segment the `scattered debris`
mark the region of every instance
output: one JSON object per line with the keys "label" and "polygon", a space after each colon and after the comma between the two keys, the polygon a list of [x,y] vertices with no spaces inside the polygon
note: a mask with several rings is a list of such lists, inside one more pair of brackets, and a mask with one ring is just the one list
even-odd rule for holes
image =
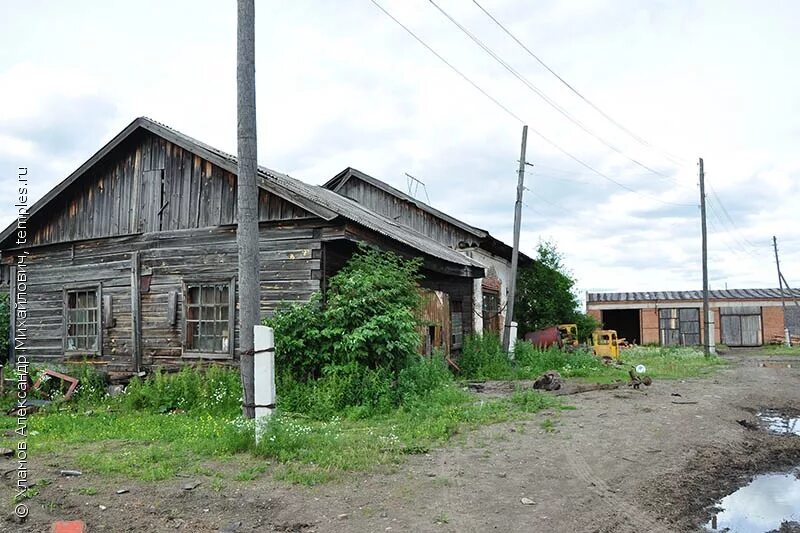
{"label": "scattered debris", "polygon": [[100,505],[98,506],[101,511],[105,511],[107,508],[107,507],[103,505]]}
{"label": "scattered debris", "polygon": [[4,456],[9,457],[14,455],[14,450],[10,448],[0,448],[0,456]]}
{"label": "scattered debris", "polygon": [[85,533],[86,529],[86,524],[82,521],[57,521],[52,524],[51,529],[52,533]]}
{"label": "scattered debris", "polygon": [[60,476],[65,477],[74,477],[81,476],[83,472],[76,470],[60,470],[59,472]]}
{"label": "scattered debris", "polygon": [[120,489],[115,492],[119,495],[127,493],[130,491],[127,489]]}
{"label": "scattered debris", "polygon": [[349,514],[345,513],[341,513],[343,514],[339,514],[337,517],[338,520],[343,520],[349,518]]}
{"label": "scattered debris", "polygon": [[674,400],[670,403],[680,405],[693,405],[699,403],[696,401],[676,401]]}
{"label": "scattered debris", "polygon": [[554,392],[554,396],[569,395],[601,390],[613,390],[618,389],[622,386],[623,382],[616,382],[618,383],[604,384],[577,385],[566,387]]}
{"label": "scattered debris", "polygon": [[[629,375],[631,379],[630,386],[638,390],[643,383],[645,386],[649,386],[652,384],[652,380],[648,375],[640,376],[638,370],[632,367],[629,371]],[[644,369],[643,365],[641,369]]]}
{"label": "scattered debris", "polygon": [[549,370],[538,377],[533,384],[533,389],[541,389],[549,391],[555,391],[561,389],[563,382],[560,373],[554,370]]}
{"label": "scattered debris", "polygon": [[[57,389],[63,393],[63,397],[58,401],[68,401],[76,390],[79,383],[78,379],[50,369],[46,369],[31,387],[28,381],[29,392],[33,392],[40,391],[45,383],[49,382],[53,377],[68,385],[65,392],[62,385]],[[19,416],[25,414],[30,414],[53,401],[48,394],[48,399],[26,399],[22,405],[17,404],[10,409],[6,414],[14,416]]]}
{"label": "scattered debris", "polygon": [[749,430],[756,430],[760,429],[758,425],[745,419],[740,419],[742,420],[737,420],[737,423],[743,427]]}
{"label": "scattered debris", "polygon": [[673,392],[672,394],[671,392],[671,396],[680,397],[682,397],[682,395],[678,393]]}
{"label": "scattered debris", "polygon": [[125,389],[126,388],[122,385],[109,385],[106,390],[109,396],[112,397],[118,396],[124,393]]}
{"label": "scattered debris", "polygon": [[188,482],[182,485],[182,490],[189,491],[193,490],[199,486],[202,483],[198,481],[194,481],[192,482]]}
{"label": "scattered debris", "polygon": [[523,505],[534,505],[535,503],[533,500],[526,497],[522,497],[520,501]]}

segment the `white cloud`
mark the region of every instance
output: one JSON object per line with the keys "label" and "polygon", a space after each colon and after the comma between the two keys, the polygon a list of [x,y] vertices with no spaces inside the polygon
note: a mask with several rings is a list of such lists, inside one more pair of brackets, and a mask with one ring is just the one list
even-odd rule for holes
{"label": "white cloud", "polygon": [[[554,237],[582,287],[620,290],[700,288],[700,248],[696,159],[704,156],[708,181],[728,209],[725,214],[712,194],[710,200],[712,286],[775,286],[775,276],[769,241],[774,233],[779,237],[787,279],[800,278],[800,243],[794,235],[800,223],[800,161],[797,156],[800,77],[793,62],[800,48],[792,23],[800,13],[795,3],[776,4],[769,10],[748,2],[666,3],[604,0],[527,2],[504,0],[482,2],[541,57],[596,104],[653,146],[642,145],[589,108],[504,34],[470,2],[439,1],[443,7],[581,123],[627,155],[615,153],[564,118],[491,59],[425,1],[383,0],[382,4],[469,77],[536,129],[583,161],[641,194],[631,193],[595,175],[530,132],[528,149],[529,169],[523,224],[523,251],[533,253],[539,237]],[[324,3],[309,1],[257,5],[257,89],[260,162],[310,182],[321,183],[348,165],[405,189],[405,171],[425,180],[433,205],[510,241],[521,125],[459,77],[367,1]],[[69,173],[137,115],[147,115],[227,151],[235,152],[235,8],[210,1],[148,2],[127,5],[95,2],[78,11],[65,6],[15,5],[8,14],[16,23],[0,33],[0,164],[13,170],[21,159],[36,169],[38,195]],[[668,176],[656,176],[629,161],[628,156]],[[677,166],[664,152],[681,158]]]}

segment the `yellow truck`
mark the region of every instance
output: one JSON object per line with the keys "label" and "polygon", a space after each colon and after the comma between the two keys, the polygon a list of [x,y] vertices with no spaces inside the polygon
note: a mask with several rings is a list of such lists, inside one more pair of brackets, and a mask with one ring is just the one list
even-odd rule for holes
{"label": "yellow truck", "polygon": [[578,347],[579,343],[578,337],[577,324],[561,324],[557,326],[560,336],[562,342],[562,346],[567,347]]}
{"label": "yellow truck", "polygon": [[592,342],[593,352],[596,356],[603,357],[608,357],[614,359],[619,359],[620,355],[619,339],[615,330],[601,330],[597,329],[592,334]]}

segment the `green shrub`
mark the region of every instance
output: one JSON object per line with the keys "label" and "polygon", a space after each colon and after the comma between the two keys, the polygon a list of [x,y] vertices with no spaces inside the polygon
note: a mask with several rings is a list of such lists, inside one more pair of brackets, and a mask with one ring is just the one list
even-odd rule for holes
{"label": "green shrub", "polygon": [[90,406],[100,404],[107,396],[106,388],[107,384],[105,375],[97,371],[91,364],[85,363],[67,363],[66,370],[67,374],[78,379],[79,383],[70,402],[73,403],[79,403],[85,406]]}
{"label": "green shrub", "polygon": [[513,377],[513,366],[511,360],[504,352],[498,335],[491,333],[467,336],[463,345],[461,354],[458,359],[458,364],[462,372],[462,376],[468,379],[507,379]]}
{"label": "green shrub", "polygon": [[275,329],[279,400],[283,409],[319,418],[334,416],[346,411],[356,417],[385,411],[398,404],[409,392],[398,392],[397,386],[402,370],[414,364],[420,342],[416,314],[421,302],[418,285],[420,260],[406,261],[393,254],[361,247],[342,270],[331,278],[324,305],[318,295],[311,302],[282,309],[264,322]]}
{"label": "green shrub", "polygon": [[453,377],[446,365],[443,353],[437,350],[429,357],[415,356],[407,366],[399,373],[397,385],[397,395],[400,402],[405,405],[428,398],[432,392],[447,386],[453,382]]}
{"label": "green shrub", "polygon": [[521,341],[516,343],[514,348],[515,360],[518,371],[530,377],[534,377],[549,370],[556,370],[564,377],[590,377],[604,368],[602,361],[585,350],[578,350],[569,352],[553,347],[541,349],[528,342]]}
{"label": "green shrub", "polygon": [[330,344],[325,335],[324,326],[325,322],[319,294],[315,294],[308,303],[295,304],[282,309],[271,318],[266,320],[265,324],[275,329],[275,361],[277,369],[287,369],[294,379],[302,381],[320,378],[323,367],[331,362],[330,355]]}
{"label": "green shrub", "polygon": [[241,409],[241,383],[238,370],[214,365],[204,369],[184,365],[179,372],[170,374],[159,370],[145,380],[133,378],[126,389],[121,401],[128,408],[145,410],[157,413],[165,413],[178,410],[195,413],[210,413],[235,416]]}

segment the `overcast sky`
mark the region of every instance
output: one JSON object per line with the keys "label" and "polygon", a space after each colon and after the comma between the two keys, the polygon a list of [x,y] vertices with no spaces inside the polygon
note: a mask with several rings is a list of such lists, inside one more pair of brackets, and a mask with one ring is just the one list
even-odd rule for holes
{"label": "overcast sky", "polygon": [[[469,0],[440,0],[437,4],[490,48],[525,81],[518,80],[426,0],[379,0],[381,5],[507,110],[466,82],[368,0],[329,1],[256,1],[256,50],[259,162],[308,182],[319,185],[349,165],[407,191],[406,172],[425,182],[431,204],[510,243],[522,124],[516,116],[571,156],[529,131],[524,215],[521,249],[532,256],[540,238],[555,241],[583,290],[669,290],[701,288],[697,158],[705,159],[709,201],[710,276],[712,288],[777,287],[771,236],[778,235],[785,277],[800,287],[800,39],[796,32],[800,11],[799,2],[579,0],[560,1],[484,0],[478,1],[553,70],[632,136],[596,111],[553,76]],[[0,157],[3,190],[12,191],[17,167],[28,167],[36,199],[64,178],[138,115],[146,115],[226,151],[235,153],[235,1],[15,2],[5,0],[0,8]],[[14,218],[11,197],[0,206],[3,225]]]}

